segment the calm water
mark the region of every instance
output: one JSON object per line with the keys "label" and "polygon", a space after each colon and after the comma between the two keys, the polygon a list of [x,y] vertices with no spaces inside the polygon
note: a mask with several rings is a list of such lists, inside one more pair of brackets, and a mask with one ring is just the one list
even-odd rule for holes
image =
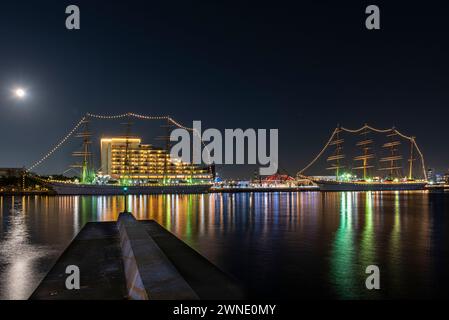
{"label": "calm water", "polygon": [[[430,194],[426,192],[340,193],[300,193],[179,195],[145,196],[129,196],[129,209],[140,219],[154,219],[244,284],[252,297],[291,298],[336,298],[340,299],[363,298],[424,298],[449,296],[449,194]],[[0,197],[0,299],[26,299],[71,240],[88,221],[114,221],[123,205],[123,197],[70,196],[64,197],[27,196],[23,197]],[[381,272],[381,291],[369,291],[365,289],[365,267],[372,264],[379,265]]]}

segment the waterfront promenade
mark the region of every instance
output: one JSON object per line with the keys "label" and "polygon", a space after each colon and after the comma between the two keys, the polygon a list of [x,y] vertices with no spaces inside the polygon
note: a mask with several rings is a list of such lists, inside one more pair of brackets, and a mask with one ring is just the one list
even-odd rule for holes
{"label": "waterfront promenade", "polygon": [[[257,192],[255,193],[278,192],[302,192],[317,191],[321,191],[318,186],[309,186],[307,187],[241,187],[243,188],[237,187],[221,188],[223,187],[211,188],[207,193],[250,193]],[[56,195],[53,191],[47,190],[44,191],[40,190],[21,191],[20,190],[16,191],[8,191],[6,192],[0,191],[0,195],[5,196],[12,196],[47,195]],[[449,185],[446,184],[442,185],[425,185],[424,190],[435,192],[440,192],[445,190],[449,190]]]}

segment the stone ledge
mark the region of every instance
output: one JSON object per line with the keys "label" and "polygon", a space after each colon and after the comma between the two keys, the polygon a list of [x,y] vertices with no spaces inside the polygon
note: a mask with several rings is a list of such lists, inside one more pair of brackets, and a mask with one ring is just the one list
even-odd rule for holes
{"label": "stone ledge", "polygon": [[124,265],[125,275],[128,291],[128,295],[130,299],[143,300],[193,300],[198,299],[198,296],[182,277],[160,248],[148,234],[143,226],[129,213],[121,213],[118,219],[118,225]]}

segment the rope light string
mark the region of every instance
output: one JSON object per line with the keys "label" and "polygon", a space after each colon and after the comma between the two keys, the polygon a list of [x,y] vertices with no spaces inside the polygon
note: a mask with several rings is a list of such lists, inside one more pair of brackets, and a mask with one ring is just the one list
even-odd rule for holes
{"label": "rope light string", "polygon": [[311,161],[308,165],[298,172],[298,175],[302,177],[308,177],[302,173],[309,168],[318,160],[328,147],[337,132],[344,131],[350,133],[358,133],[366,129],[368,129],[378,133],[384,133],[393,132],[403,138],[411,142],[416,149],[420,157],[423,173],[425,180],[427,180],[427,174],[425,168],[425,159],[423,154],[417,144],[414,137],[405,135],[399,131],[395,128],[382,129],[378,129],[366,124],[360,128],[356,129],[350,129],[343,127],[337,127],[333,132],[331,136],[325,145],[315,158]]}
{"label": "rope light string", "polygon": [[169,116],[150,116],[129,112],[124,114],[110,115],[104,115],[89,113],[86,114],[86,116],[99,119],[116,119],[128,117],[132,117],[140,119],[151,120],[167,120],[169,121],[176,126],[180,128],[192,131],[195,129],[184,126]]}
{"label": "rope light string", "polygon": [[85,115],[73,128],[68,134],[45,155],[38,161],[36,162],[25,171],[29,172],[38,166],[49,157],[63,145],[73,134],[85,120],[86,119]]}
{"label": "rope light string", "polygon": [[427,180],[427,173],[425,169],[425,159],[423,155],[414,138],[412,138],[413,143],[420,156],[422,165],[422,168],[425,180]]}
{"label": "rope light string", "polygon": [[195,128],[191,128],[184,126],[172,118],[170,117],[167,119],[173,124],[179,128],[180,128],[190,131],[196,131]]}
{"label": "rope light string", "polygon": [[211,160],[209,154],[210,154],[209,149],[203,140],[200,132],[195,128],[190,128],[182,125],[171,117],[168,117],[168,120],[179,128],[185,129],[185,130],[193,132],[193,134],[197,135],[197,136],[200,140],[203,146],[208,152],[205,154],[207,154],[209,165],[211,162]]}
{"label": "rope light string", "polygon": [[352,133],[357,133],[362,131],[365,129],[369,129],[376,132],[381,133],[385,133],[396,129],[390,129],[392,128],[386,129],[377,129],[366,124],[365,125],[358,129],[350,129],[342,127],[339,128],[340,130]]}
{"label": "rope light string", "polygon": [[125,114],[111,115],[101,115],[89,113],[86,113],[86,116],[93,118],[102,119],[117,119],[126,117],[130,114],[127,113]]}
{"label": "rope light string", "polygon": [[128,115],[136,118],[148,120],[168,120],[171,118],[168,116],[152,116],[142,115],[134,113],[128,113]]}
{"label": "rope light string", "polygon": [[306,167],[299,171],[299,175],[304,176],[301,174],[305,171],[317,161],[325,151],[333,139],[336,133],[340,131],[339,130],[337,127],[333,132],[331,136],[325,145],[315,158],[309,163]]}

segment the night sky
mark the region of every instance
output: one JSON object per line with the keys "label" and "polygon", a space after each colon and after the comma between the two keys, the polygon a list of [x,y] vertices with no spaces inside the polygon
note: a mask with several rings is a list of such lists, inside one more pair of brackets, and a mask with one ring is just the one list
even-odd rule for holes
{"label": "night sky", "polygon": [[[415,136],[426,158],[427,165],[441,171],[449,169],[448,127],[449,111],[449,78],[448,11],[443,1],[425,1],[415,4],[411,1],[273,1],[267,2],[221,1],[44,1],[2,1],[0,7],[0,167],[29,166],[49,150],[87,112],[106,114],[133,112],[152,115],[170,115],[189,127],[193,120],[202,120],[204,128],[278,128],[280,136],[280,166],[292,175],[310,161],[327,140],[337,123],[350,128],[357,128],[366,123],[382,128],[395,126],[406,134]],[[70,153],[80,144],[76,141],[63,148],[36,171],[42,173],[61,173],[71,164]],[[65,28],[65,6],[76,3],[81,9],[81,31],[70,31]],[[371,32],[365,28],[365,7],[376,3],[381,9],[381,30]],[[253,169],[242,166],[219,168],[224,177],[250,177]],[[96,147],[100,136],[120,132],[120,120],[96,126]],[[158,129],[148,124],[135,127],[148,143],[152,143]],[[29,95],[23,102],[11,99],[11,89],[18,85],[27,88]]]}

